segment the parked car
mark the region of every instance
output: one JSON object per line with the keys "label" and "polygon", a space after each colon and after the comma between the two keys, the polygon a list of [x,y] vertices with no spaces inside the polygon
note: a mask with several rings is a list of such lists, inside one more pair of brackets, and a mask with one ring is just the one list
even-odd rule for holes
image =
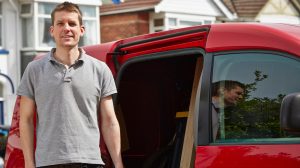
{"label": "parked car", "polygon": [[4,166],[4,161],[2,157],[0,157],[0,168],[3,168]]}
{"label": "parked car", "polygon": [[[120,122],[122,137],[122,155],[125,166],[129,168],[188,167],[203,168],[207,167],[214,168],[250,167],[261,168],[271,167],[276,168],[288,167],[293,168],[299,168],[300,164],[300,74],[300,27],[295,25],[279,24],[244,23],[225,23],[221,24],[204,25],[159,32],[130,38],[103,44],[84,47],[87,53],[107,63],[114,75],[118,89],[118,94],[114,99],[116,113]],[[226,80],[237,81],[244,84],[243,97],[235,106],[221,109],[218,113],[219,137],[213,137],[212,96],[212,83]],[[19,137],[19,97],[16,104],[6,150],[5,163],[5,168],[16,168],[23,167],[24,163]],[[101,148],[107,167],[112,167],[109,155],[102,140]]]}
{"label": "parked car", "polygon": [[0,125],[0,168],[3,168],[4,164],[5,149],[6,147],[7,138],[9,130],[9,126],[4,125]]}

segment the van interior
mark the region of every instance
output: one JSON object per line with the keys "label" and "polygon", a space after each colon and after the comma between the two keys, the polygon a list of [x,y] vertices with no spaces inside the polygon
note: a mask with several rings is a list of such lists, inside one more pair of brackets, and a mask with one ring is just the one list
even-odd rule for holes
{"label": "van interior", "polygon": [[150,59],[129,64],[124,68],[120,70],[121,74],[118,78],[118,95],[116,99],[117,113],[121,127],[122,141],[122,156],[125,167],[136,168],[144,168],[175,167],[179,166],[187,116],[180,116],[177,114],[184,114],[188,113],[197,57],[197,55],[183,55],[174,57]]}

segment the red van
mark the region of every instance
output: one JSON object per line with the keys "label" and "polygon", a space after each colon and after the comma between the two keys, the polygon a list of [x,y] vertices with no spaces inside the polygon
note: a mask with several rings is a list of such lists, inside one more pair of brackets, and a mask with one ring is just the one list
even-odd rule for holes
{"label": "red van", "polygon": [[[243,23],[225,23],[223,24],[204,25],[159,32],[125,39],[109,43],[85,47],[86,52],[94,57],[107,63],[114,75],[118,89],[118,94],[114,99],[116,112],[120,123],[122,135],[122,154],[124,163],[127,168],[186,168],[190,167],[201,168],[248,168],[252,167],[259,168],[300,168],[300,162],[300,27],[295,25],[277,24]],[[245,84],[243,98],[234,106],[220,110],[218,119],[219,127],[218,136],[214,138],[213,127],[212,87],[215,82],[228,80],[235,81]],[[25,167],[19,137],[19,100],[17,98],[6,149],[5,162],[5,168],[20,168]],[[104,143],[100,144],[107,167],[113,167]]]}

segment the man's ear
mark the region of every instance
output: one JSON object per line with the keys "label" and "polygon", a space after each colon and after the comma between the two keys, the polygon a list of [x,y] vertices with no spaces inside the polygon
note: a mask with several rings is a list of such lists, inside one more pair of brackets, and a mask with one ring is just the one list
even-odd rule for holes
{"label": "man's ear", "polygon": [[221,87],[218,89],[219,95],[224,95],[225,89],[224,87]]}
{"label": "man's ear", "polygon": [[81,38],[83,36],[85,32],[85,28],[84,25],[81,25],[80,29],[81,31],[81,36],[80,34]]}
{"label": "man's ear", "polygon": [[49,31],[50,34],[53,38],[53,26],[50,26]]}

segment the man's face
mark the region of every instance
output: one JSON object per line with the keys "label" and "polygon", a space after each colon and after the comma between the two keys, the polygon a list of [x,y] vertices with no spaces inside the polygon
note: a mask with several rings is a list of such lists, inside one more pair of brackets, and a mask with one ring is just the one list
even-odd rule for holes
{"label": "man's face", "polygon": [[51,35],[54,39],[56,43],[56,47],[63,47],[72,48],[78,45],[80,38],[84,33],[84,28],[79,22],[78,14],[74,12],[63,11],[59,11],[54,13],[54,23],[50,28],[50,33]]}
{"label": "man's face", "polygon": [[224,92],[224,102],[226,106],[235,106],[239,100],[243,98],[244,91],[241,87],[237,86],[233,87],[235,88],[229,90],[225,89]]}

